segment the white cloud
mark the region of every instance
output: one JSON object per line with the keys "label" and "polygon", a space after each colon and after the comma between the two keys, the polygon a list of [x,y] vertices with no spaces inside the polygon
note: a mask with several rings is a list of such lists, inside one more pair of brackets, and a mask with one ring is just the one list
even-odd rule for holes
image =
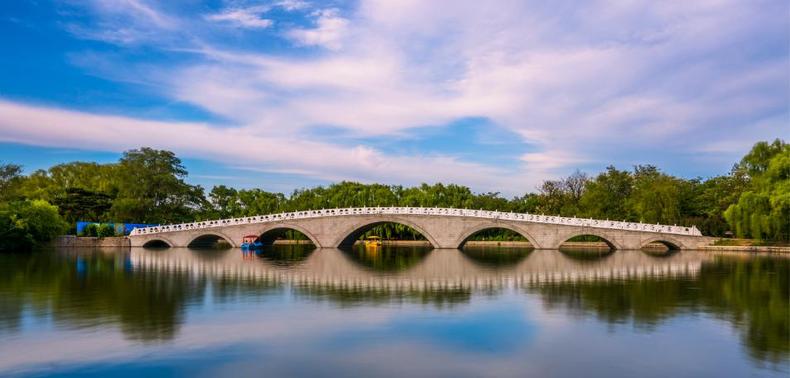
{"label": "white cloud", "polygon": [[316,12],[316,27],[311,29],[297,28],[292,29],[286,32],[286,36],[298,44],[306,46],[320,46],[332,50],[339,50],[342,46],[342,41],[346,34],[349,21],[339,15],[338,9],[324,9]]}
{"label": "white cloud", "polygon": [[[119,152],[142,146],[171,150],[183,157],[206,159],[237,166],[252,166],[264,171],[295,173],[311,177],[334,181],[348,179],[372,182],[415,184],[440,181],[462,183],[480,189],[491,186],[509,188],[518,183],[504,171],[478,164],[463,162],[448,156],[392,156],[366,146],[342,146],[324,142],[308,141],[293,137],[261,135],[248,128],[215,128],[206,124],[141,120],[127,117],[92,114],[30,105],[0,100],[0,141],[45,146]],[[266,153],[249,153],[252,151],[263,151]]]}
{"label": "white cloud", "polygon": [[95,17],[94,23],[87,25],[68,22],[65,26],[68,31],[79,38],[97,40],[114,44],[125,45],[155,41],[160,42],[169,39],[170,35],[183,26],[179,19],[171,16],[142,0],[88,0],[84,4]]}
{"label": "white cloud", "polygon": [[287,11],[293,11],[305,9],[309,8],[310,4],[308,2],[299,0],[282,0],[275,3],[274,5],[283,9]]}
{"label": "white cloud", "polygon": [[250,6],[252,7],[240,8],[234,8],[223,10],[222,12],[205,16],[206,19],[210,21],[227,23],[238,27],[254,29],[263,29],[272,26],[273,21],[262,17],[270,8],[269,6]]}

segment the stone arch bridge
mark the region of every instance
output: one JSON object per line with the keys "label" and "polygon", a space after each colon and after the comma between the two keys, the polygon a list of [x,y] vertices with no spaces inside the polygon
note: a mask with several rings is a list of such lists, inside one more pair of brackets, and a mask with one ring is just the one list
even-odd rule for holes
{"label": "stone arch bridge", "polygon": [[196,240],[207,237],[225,239],[232,247],[238,247],[245,235],[258,235],[264,244],[272,243],[281,230],[295,230],[301,232],[319,248],[336,248],[353,244],[360,235],[375,226],[384,223],[399,223],[410,227],[424,236],[435,249],[460,249],[470,237],[479,231],[495,228],[507,229],[522,235],[537,249],[558,249],[563,242],[576,236],[591,235],[601,237],[613,249],[640,249],[650,243],[660,242],[672,249],[694,249],[710,243],[713,239],[704,236],[694,227],[688,227],[563,217],[492,211],[446,208],[394,207],[366,207],[316,210],[158,226],[134,229],[129,237],[133,247],[149,246],[153,243],[163,243],[170,247],[187,247]]}

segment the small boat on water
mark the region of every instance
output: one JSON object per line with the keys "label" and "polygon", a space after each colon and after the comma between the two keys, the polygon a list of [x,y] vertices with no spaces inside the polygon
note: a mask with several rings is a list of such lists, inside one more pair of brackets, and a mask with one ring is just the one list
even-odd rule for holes
{"label": "small boat on water", "polygon": [[242,250],[257,250],[262,248],[263,246],[262,242],[259,239],[257,235],[248,235],[244,236],[242,242],[240,246]]}
{"label": "small boat on water", "polygon": [[365,247],[377,247],[382,245],[382,242],[380,237],[376,236],[369,236],[363,240]]}

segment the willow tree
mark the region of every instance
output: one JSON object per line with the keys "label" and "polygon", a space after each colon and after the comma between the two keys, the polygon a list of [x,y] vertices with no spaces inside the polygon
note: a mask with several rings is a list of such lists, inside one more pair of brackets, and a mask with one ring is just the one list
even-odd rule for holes
{"label": "willow tree", "polygon": [[739,164],[739,168],[751,177],[751,185],[749,189],[742,193],[737,203],[730,206],[725,213],[725,217],[739,237],[749,237],[757,239],[790,240],[790,145],[778,139],[772,143],[758,142]]}

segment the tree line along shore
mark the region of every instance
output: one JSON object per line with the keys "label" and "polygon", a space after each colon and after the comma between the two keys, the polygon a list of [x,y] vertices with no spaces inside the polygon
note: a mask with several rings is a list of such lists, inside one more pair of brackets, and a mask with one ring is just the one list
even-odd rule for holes
{"label": "tree line along shore", "polygon": [[[259,189],[236,189],[224,185],[214,186],[210,191],[188,182],[188,172],[174,152],[144,148],[125,151],[117,163],[71,162],[24,174],[21,165],[0,162],[0,251],[28,250],[61,234],[75,232],[76,221],[118,222],[163,224],[313,209],[372,206],[407,206],[465,208],[695,226],[706,235],[719,237],[730,236],[752,239],[751,245],[786,244],[790,238],[790,145],[779,138],[771,142],[758,142],[727,174],[706,178],[683,178],[670,175],[651,165],[638,165],[626,170],[609,165],[604,171],[592,175],[578,171],[564,178],[543,181],[535,190],[509,199],[496,192],[476,193],[462,185],[435,183],[409,187],[398,185],[368,184],[344,181],[326,186],[297,189],[288,195]],[[370,232],[386,238],[416,240],[422,237],[406,226],[386,223]],[[478,240],[510,241],[519,239],[518,235],[506,230],[491,230],[478,235]]]}

